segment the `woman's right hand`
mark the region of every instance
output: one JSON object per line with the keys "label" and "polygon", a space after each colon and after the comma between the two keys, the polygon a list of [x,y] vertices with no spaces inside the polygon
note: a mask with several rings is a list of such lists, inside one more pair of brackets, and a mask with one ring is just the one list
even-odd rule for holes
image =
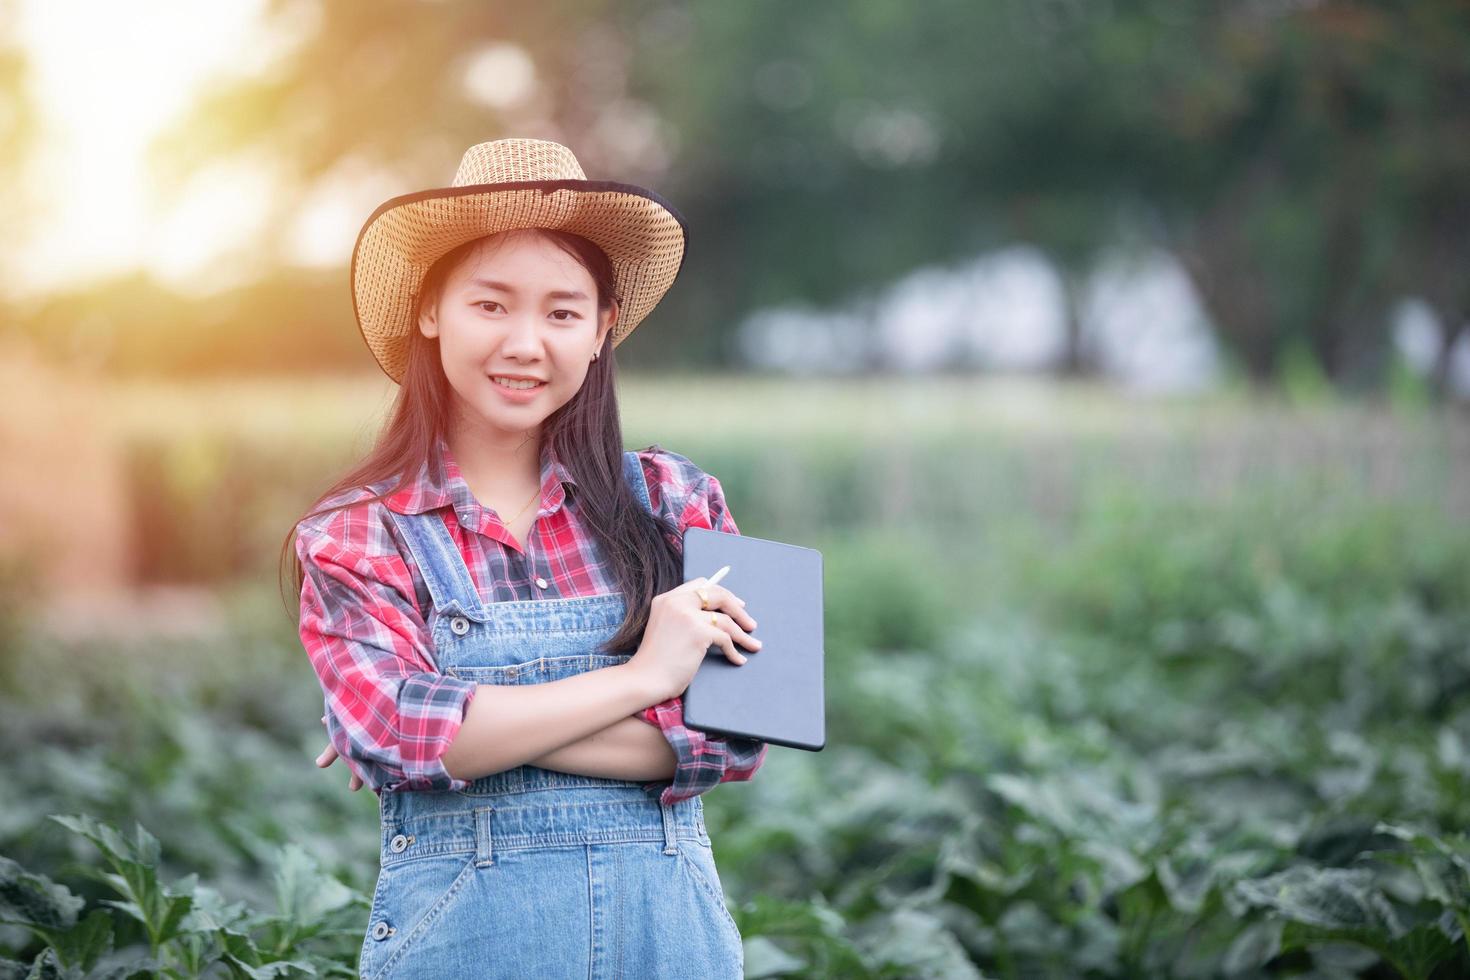
{"label": "woman's right hand", "polygon": [[[323,751],[315,760],[317,766],[323,768],[328,767],[340,757],[330,738]],[[349,789],[354,792],[362,788],[364,784],[362,780],[356,773],[352,771],[349,782]],[[327,718],[324,714],[321,719],[324,727],[327,723]]]}
{"label": "woman's right hand", "polygon": [[[719,645],[727,659],[738,665],[746,662],[746,656],[735,648],[735,640],[754,651],[760,649],[761,641],[746,632],[756,627],[756,621],[745,609],[745,602],[721,585],[708,585],[708,578],[699,577],[653,597],[641,646],[627,664],[643,673],[660,701],[682,694],[687,688],[712,645]],[[709,609],[702,609],[698,589],[703,589],[709,600]]]}

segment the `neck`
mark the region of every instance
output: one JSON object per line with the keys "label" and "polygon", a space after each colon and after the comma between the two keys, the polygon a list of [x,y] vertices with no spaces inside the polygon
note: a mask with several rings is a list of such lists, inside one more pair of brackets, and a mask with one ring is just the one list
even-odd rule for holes
{"label": "neck", "polygon": [[540,483],[541,434],[539,429],[514,432],[493,429],[480,425],[452,425],[445,438],[467,484],[481,502],[502,501],[513,496],[524,496]]}

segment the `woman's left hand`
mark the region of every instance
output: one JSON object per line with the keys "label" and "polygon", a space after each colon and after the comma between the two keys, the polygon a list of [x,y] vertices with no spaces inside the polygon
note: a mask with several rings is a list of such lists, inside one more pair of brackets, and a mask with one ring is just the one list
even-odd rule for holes
{"label": "woman's left hand", "polygon": [[[315,759],[317,767],[326,768],[339,758],[339,754],[333,745],[329,742],[324,751]],[[363,782],[357,774],[353,773],[350,778],[349,785],[350,790],[355,792],[363,787]],[[321,720],[324,726],[327,722],[325,714]]]}

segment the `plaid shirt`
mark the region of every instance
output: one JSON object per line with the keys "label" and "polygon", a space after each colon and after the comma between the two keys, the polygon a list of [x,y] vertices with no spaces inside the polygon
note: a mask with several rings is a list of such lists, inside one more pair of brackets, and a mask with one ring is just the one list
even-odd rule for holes
{"label": "plaid shirt", "polygon": [[[457,732],[477,685],[435,671],[425,614],[432,602],[425,583],[385,506],[405,515],[439,510],[477,588],[487,602],[606,594],[616,590],[607,568],[597,562],[590,534],[580,521],[572,475],[544,442],[541,463],[541,504],[524,553],[496,514],[475,500],[442,436],[435,447],[442,466],[426,465],[416,479],[382,501],[368,501],[392,484],[355,489],[321,502],[326,507],[361,499],[364,504],[308,518],[297,526],[296,552],[304,567],[299,634],[325,694],[329,736],[343,759],[374,791],[462,789],[468,781],[452,778],[440,760]],[[647,707],[636,716],[660,729],[678,757],[674,779],[643,784],[666,804],[692,798],[724,781],[748,781],[764,761],[768,744],[757,740],[712,736],[684,726],[681,696]],[[639,451],[654,511],[675,519],[676,528],[701,527],[739,534],[717,481],[684,456],[655,446]]]}

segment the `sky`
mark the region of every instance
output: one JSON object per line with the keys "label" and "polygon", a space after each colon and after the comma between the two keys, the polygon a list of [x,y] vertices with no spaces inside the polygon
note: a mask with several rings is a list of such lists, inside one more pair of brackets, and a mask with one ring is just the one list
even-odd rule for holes
{"label": "sky", "polygon": [[[204,276],[232,246],[250,238],[257,206],[272,190],[268,168],[246,161],[203,174],[186,186],[177,206],[164,207],[144,163],[149,140],[184,109],[207,80],[267,71],[289,47],[289,39],[264,26],[265,0],[146,0],[125,4],[52,0],[20,0],[18,31],[31,66],[32,95],[41,110],[43,142],[21,190],[43,216],[34,236],[7,255],[7,285],[15,295],[40,294],[97,274],[143,268],[178,288],[207,277],[220,289],[229,286],[228,277]],[[303,244],[303,258],[312,258],[310,243]]]}

